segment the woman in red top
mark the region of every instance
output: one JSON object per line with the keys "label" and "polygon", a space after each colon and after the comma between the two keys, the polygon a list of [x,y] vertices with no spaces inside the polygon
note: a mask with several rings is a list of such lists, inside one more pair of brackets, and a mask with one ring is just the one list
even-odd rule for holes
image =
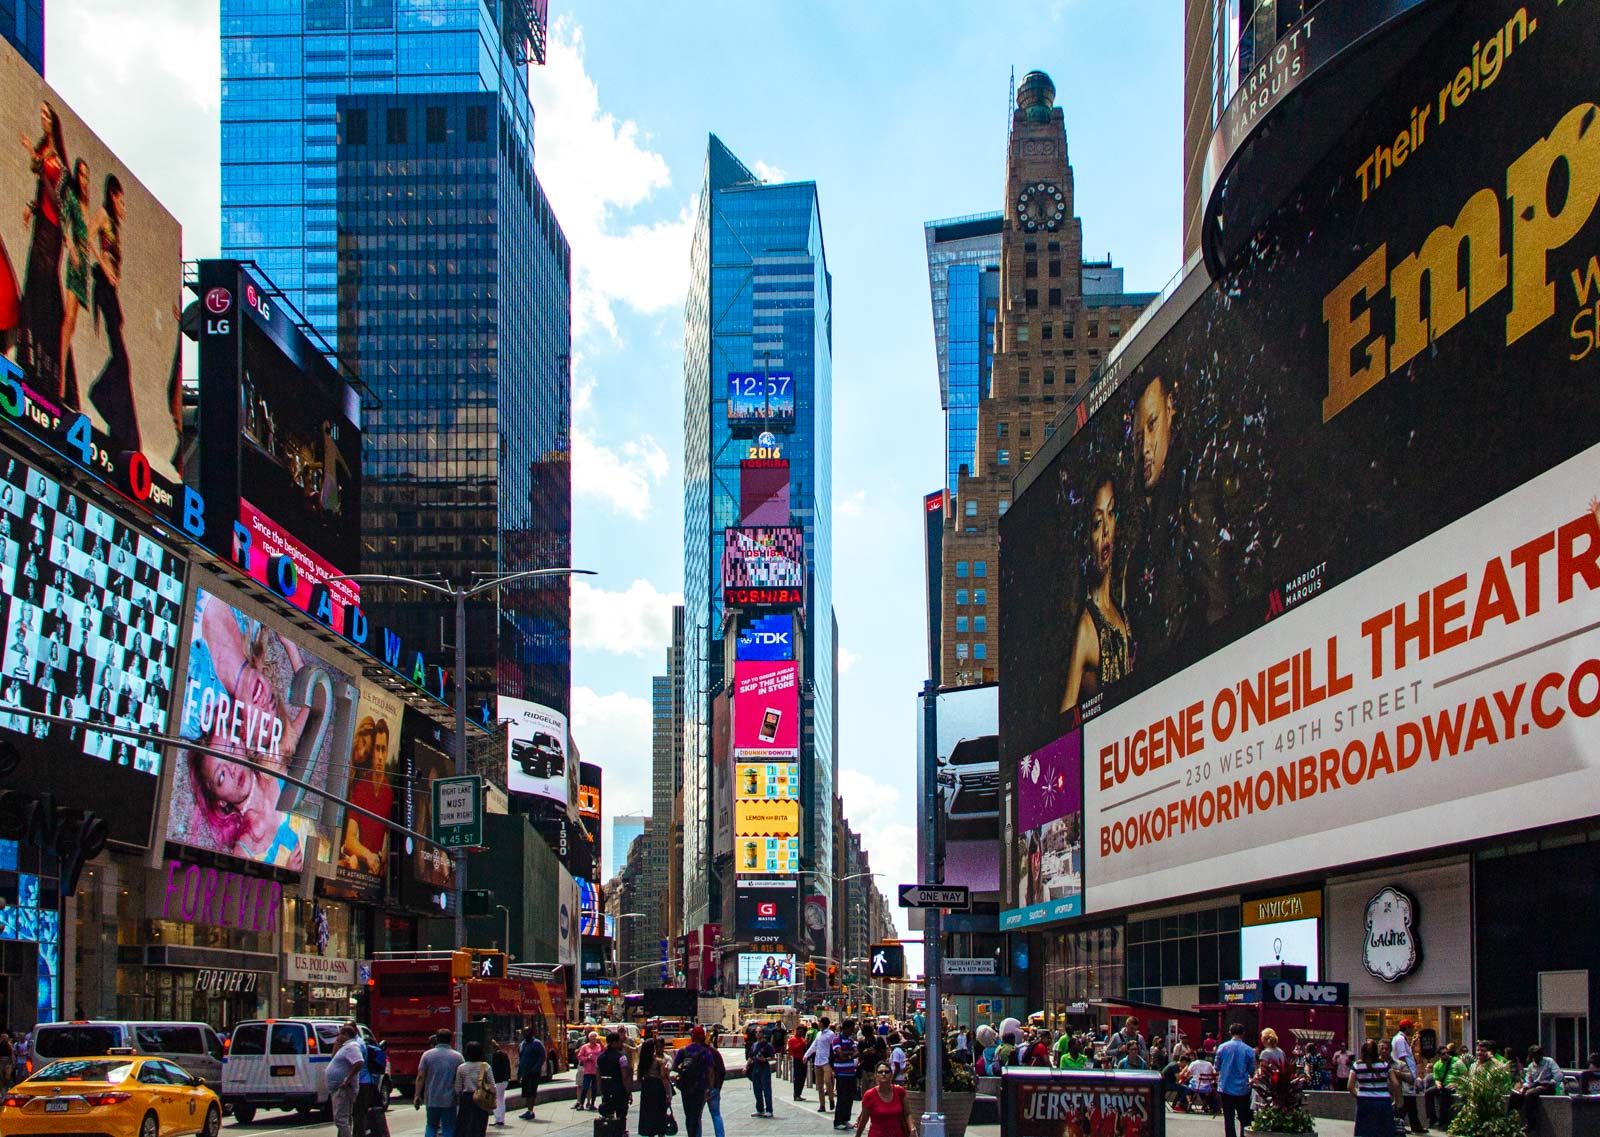
{"label": "woman in red top", "polygon": [[886,1064],[879,1064],[875,1070],[876,1086],[864,1094],[860,1103],[860,1111],[855,1130],[856,1137],[861,1137],[870,1122],[868,1137],[911,1137],[913,1130],[906,1103],[906,1089],[894,1084],[890,1067]]}

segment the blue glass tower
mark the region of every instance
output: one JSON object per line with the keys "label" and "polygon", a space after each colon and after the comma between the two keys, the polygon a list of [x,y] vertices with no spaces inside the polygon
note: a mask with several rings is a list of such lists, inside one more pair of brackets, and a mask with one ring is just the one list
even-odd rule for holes
{"label": "blue glass tower", "polygon": [[42,76],[45,68],[44,18],[44,0],[0,0],[0,33],[23,57],[30,66]]}
{"label": "blue glass tower", "polygon": [[958,474],[975,470],[979,399],[987,396],[993,367],[993,335],[998,307],[1002,214],[994,212],[925,223],[925,236],[942,406],[946,413],[946,491],[955,494]]}
{"label": "blue glass tower", "polygon": [[789,466],[792,523],[804,529],[806,565],[800,744],[802,894],[832,895],[836,652],[831,593],[831,288],[815,182],[764,184],[714,136],[710,137],[693,241],[685,334],[685,748],[683,760],[683,927],[693,931],[706,922],[731,921],[732,868],[721,878],[713,868],[710,697],[725,680],[721,562],[725,529],[739,525],[740,460],[748,455],[749,438],[735,438],[727,419],[727,373],[771,370],[793,373],[797,416],[792,432],[780,437]]}
{"label": "blue glass tower", "polygon": [[[542,4],[511,0],[223,0],[223,244],[229,255],[257,259],[360,377],[373,398],[364,418],[362,571],[465,580],[472,574],[570,564],[570,249],[535,175],[526,65],[542,53]],[[570,672],[568,588],[563,580],[508,589],[469,608],[467,681],[473,707],[497,690],[567,709]],[[408,640],[437,646],[443,609],[426,595],[367,585],[365,605]]]}

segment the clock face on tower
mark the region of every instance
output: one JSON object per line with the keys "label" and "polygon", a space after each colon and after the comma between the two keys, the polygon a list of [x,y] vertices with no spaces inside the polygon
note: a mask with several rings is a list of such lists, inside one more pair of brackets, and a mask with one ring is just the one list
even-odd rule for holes
{"label": "clock face on tower", "polygon": [[1055,184],[1041,181],[1024,186],[1017,199],[1015,210],[1018,225],[1028,231],[1043,229],[1053,231],[1057,229],[1064,217],[1064,196]]}

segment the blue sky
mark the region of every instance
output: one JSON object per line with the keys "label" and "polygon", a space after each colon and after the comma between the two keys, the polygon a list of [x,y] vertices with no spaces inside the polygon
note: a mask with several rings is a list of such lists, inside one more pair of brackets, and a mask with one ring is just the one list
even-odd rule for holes
{"label": "blue sky", "polygon": [[[926,672],[920,497],[941,483],[942,442],[922,222],[1002,206],[1009,71],[1047,70],[1064,109],[1087,255],[1112,254],[1133,290],[1158,290],[1180,266],[1181,6],[1173,2],[985,4],[706,2],[678,5],[620,2],[575,6],[552,0],[549,65],[533,72],[536,166],[572,243],[575,268],[574,561],[600,574],[575,586],[573,730],[586,758],[603,765],[608,816],[649,807],[649,677],[662,670],[672,601],[681,593],[682,317],[689,233],[708,132],[768,178],[816,180],[834,289],[835,593],[842,650],[840,764],[846,815],[863,834],[883,889],[914,878],[914,697]],[[218,252],[218,21],[215,0],[51,0],[47,32],[47,77],[183,222],[187,258]]]}

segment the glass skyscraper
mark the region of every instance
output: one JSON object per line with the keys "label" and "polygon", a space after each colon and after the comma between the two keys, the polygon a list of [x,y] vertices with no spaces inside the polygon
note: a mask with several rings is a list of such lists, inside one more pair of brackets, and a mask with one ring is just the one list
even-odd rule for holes
{"label": "glass skyscraper", "polygon": [[831,588],[831,392],[832,372],[831,291],[815,182],[765,184],[713,135],[709,141],[691,253],[691,275],[685,315],[685,610],[683,803],[684,931],[694,931],[707,922],[731,921],[732,866],[720,877],[712,864],[710,698],[725,682],[721,564],[725,530],[740,522],[740,460],[747,456],[752,439],[734,436],[727,415],[727,374],[733,372],[781,371],[793,374],[797,413],[792,431],[777,437],[789,466],[791,523],[804,529],[806,566],[800,745],[802,894],[832,895],[836,651]]}
{"label": "glass skyscraper", "polygon": [[19,52],[32,68],[42,76],[45,68],[44,17],[44,0],[0,0],[0,34]]}
{"label": "glass skyscraper", "polygon": [[[222,206],[224,255],[256,260],[356,372],[371,396],[363,421],[363,571],[466,581],[471,574],[570,564],[570,249],[534,173],[527,63],[542,54],[542,7],[527,0],[222,0]],[[468,687],[474,707],[497,690],[567,709],[570,668],[568,587],[564,580],[511,588],[468,609]],[[438,648],[450,609],[424,594],[368,585],[365,606],[412,642]]]}
{"label": "glass skyscraper", "polygon": [[994,212],[925,223],[925,237],[942,407],[946,413],[946,491],[955,494],[958,475],[974,468],[978,423],[978,401],[988,393],[993,364],[993,335],[998,307],[1002,214]]}

